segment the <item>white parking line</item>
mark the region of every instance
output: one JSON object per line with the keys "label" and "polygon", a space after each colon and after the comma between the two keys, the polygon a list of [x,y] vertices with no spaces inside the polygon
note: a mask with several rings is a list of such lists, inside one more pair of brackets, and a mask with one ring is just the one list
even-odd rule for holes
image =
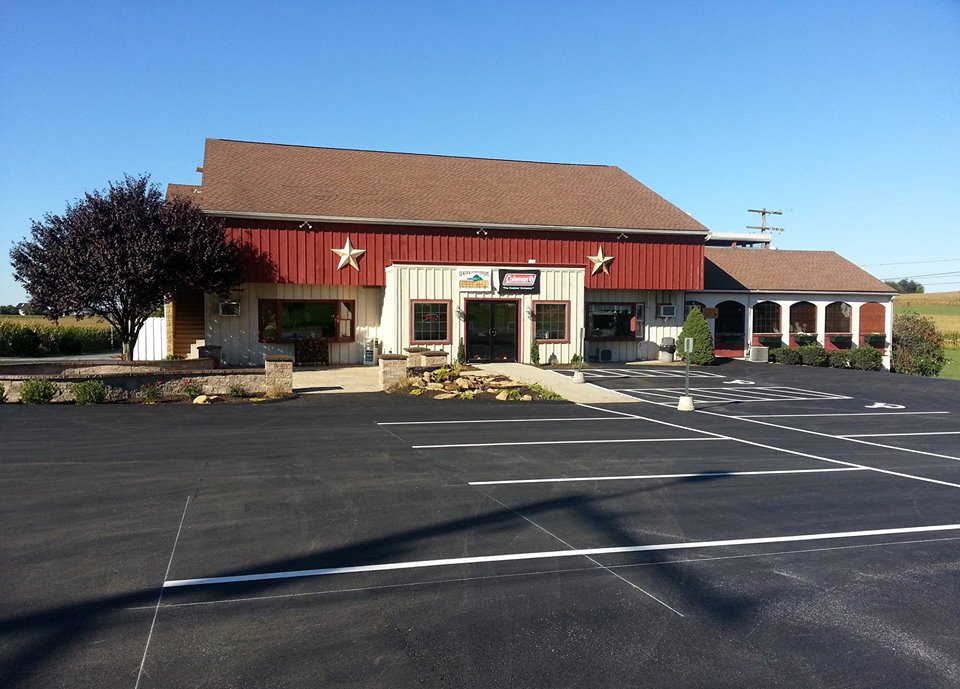
{"label": "white parking line", "polygon": [[434,425],[477,424],[500,423],[533,423],[556,422],[585,421],[608,421],[612,420],[621,421],[626,420],[621,416],[607,416],[605,417],[527,418],[509,418],[470,420],[444,420],[422,421],[380,422],[376,425],[383,426],[412,425]]}
{"label": "white parking line", "polygon": [[757,418],[790,418],[813,417],[833,417],[856,416],[878,416],[911,415],[948,414],[952,412],[946,411],[919,411],[901,412],[863,412],[841,413],[820,413],[798,414],[770,414],[748,415],[728,415],[732,418],[752,419]]}
{"label": "white parking line", "polygon": [[677,438],[605,439],[539,441],[501,442],[422,445],[410,446],[414,449],[466,448],[475,447],[520,446],[559,445],[593,444],[610,443],[642,443],[704,441],[731,440],[723,437],[683,437]]}
{"label": "white parking line", "polygon": [[[787,387],[753,387],[749,388],[691,388],[689,392],[695,400],[710,403],[751,402],[830,400],[853,399],[848,396]],[[680,397],[686,394],[685,388],[652,388],[650,389],[633,389],[619,390],[643,401],[662,406],[676,406]]]}
{"label": "white parking line", "polygon": [[822,473],[865,471],[865,468],[855,467],[784,470],[735,471],[729,472],[724,471],[670,474],[613,476],[575,477],[482,481],[474,481],[467,484],[473,486],[543,483],[583,482],[630,480],[674,479],[698,478],[721,478],[737,476],[747,476],[797,474]]}
{"label": "white parking line", "polygon": [[919,432],[897,433],[885,433],[863,434],[847,434],[836,436],[842,438],[853,438],[876,437],[891,437],[914,436],[926,436],[949,435],[956,435],[960,434],[960,431],[937,431],[935,432]]}
{"label": "white parking line", "polygon": [[554,558],[584,557],[619,554],[713,548],[760,544],[875,537],[896,534],[938,532],[960,530],[960,524],[935,525],[858,531],[835,532],[692,542],[667,543],[631,546],[603,547],[571,550],[533,552],[375,564],[226,576],[172,580],[164,581],[163,588],[172,588],[325,576],[344,574],[389,571],[513,561],[523,561]]}

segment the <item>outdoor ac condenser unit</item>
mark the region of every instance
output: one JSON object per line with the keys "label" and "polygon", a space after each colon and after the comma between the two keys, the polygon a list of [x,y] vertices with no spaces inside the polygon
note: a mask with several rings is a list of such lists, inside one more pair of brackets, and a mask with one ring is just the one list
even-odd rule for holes
{"label": "outdoor ac condenser unit", "polygon": [[761,362],[766,363],[769,359],[769,347],[763,346],[751,346],[750,351],[749,361],[754,362]]}
{"label": "outdoor ac condenser unit", "polygon": [[609,362],[613,361],[613,350],[609,348],[600,348],[598,354],[598,360],[601,362]]}

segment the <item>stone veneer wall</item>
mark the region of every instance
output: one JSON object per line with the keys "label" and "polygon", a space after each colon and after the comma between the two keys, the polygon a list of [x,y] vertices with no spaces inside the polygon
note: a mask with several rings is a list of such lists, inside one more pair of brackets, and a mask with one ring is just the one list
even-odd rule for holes
{"label": "stone veneer wall", "polygon": [[271,357],[280,361],[268,361],[263,370],[237,369],[210,369],[183,371],[175,371],[156,369],[140,371],[141,367],[117,366],[117,370],[112,370],[113,366],[85,367],[77,370],[69,369],[56,375],[43,375],[34,370],[29,374],[16,374],[8,372],[6,367],[0,366],[0,381],[6,392],[7,402],[18,402],[20,398],[20,388],[25,381],[34,378],[46,378],[56,384],[61,391],[52,401],[57,402],[73,401],[72,385],[87,380],[101,380],[111,391],[109,399],[120,400],[146,385],[157,385],[163,395],[177,395],[185,381],[201,385],[204,394],[225,395],[235,386],[241,386],[251,395],[283,396],[292,394],[292,357]]}

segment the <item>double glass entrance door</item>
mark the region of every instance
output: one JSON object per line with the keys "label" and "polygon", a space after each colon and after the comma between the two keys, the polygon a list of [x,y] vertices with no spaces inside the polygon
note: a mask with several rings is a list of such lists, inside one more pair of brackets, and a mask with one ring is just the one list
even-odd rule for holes
{"label": "double glass entrance door", "polygon": [[485,300],[467,300],[465,306],[467,333],[466,344],[466,357],[468,361],[480,362],[517,361],[518,343],[518,300]]}

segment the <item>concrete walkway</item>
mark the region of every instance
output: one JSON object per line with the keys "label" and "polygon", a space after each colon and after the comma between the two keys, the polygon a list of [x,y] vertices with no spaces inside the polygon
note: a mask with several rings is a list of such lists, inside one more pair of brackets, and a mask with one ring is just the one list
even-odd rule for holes
{"label": "concrete walkway", "polygon": [[493,363],[489,364],[471,364],[479,369],[507,376],[516,381],[529,384],[535,383],[555,392],[571,402],[589,404],[635,403],[639,401],[623,394],[588,383],[573,383],[572,378],[550,370],[517,363]]}
{"label": "concrete walkway", "polygon": [[293,372],[293,389],[296,394],[343,393],[379,392],[379,368],[375,366],[336,366],[330,367],[300,369],[295,368]]}

